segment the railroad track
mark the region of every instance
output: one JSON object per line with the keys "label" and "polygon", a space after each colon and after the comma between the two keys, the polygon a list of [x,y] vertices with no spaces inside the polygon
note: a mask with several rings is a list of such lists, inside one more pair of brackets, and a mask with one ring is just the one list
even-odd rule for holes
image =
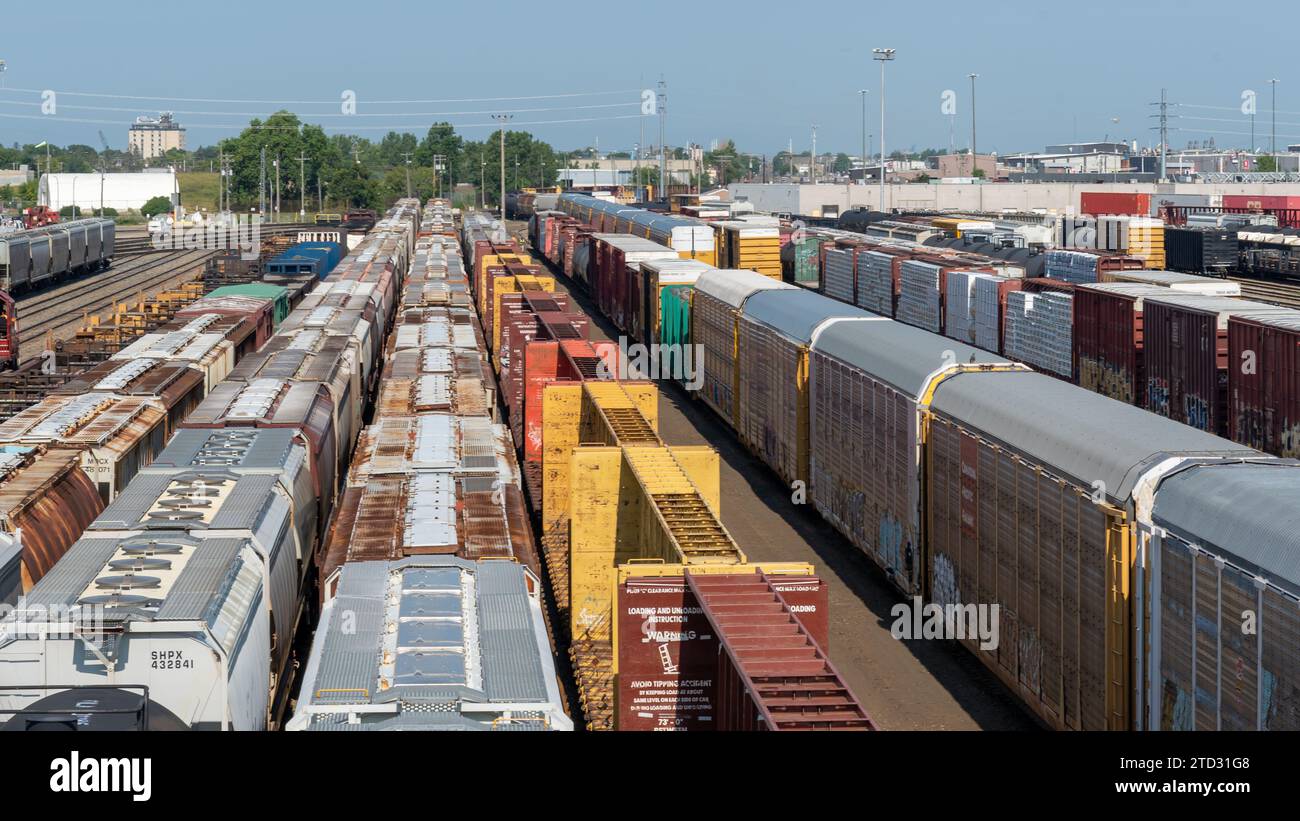
{"label": "railroad track", "polygon": [[55,340],[70,338],[89,316],[100,316],[120,302],[135,300],[140,294],[149,295],[165,290],[186,280],[201,277],[204,264],[214,251],[198,250],[146,256],[118,263],[106,271],[81,277],[52,288],[18,298],[16,309],[20,326],[20,352],[29,357],[34,347],[51,334]]}
{"label": "railroad track", "polygon": [[1300,284],[1292,281],[1266,280],[1230,274],[1227,278],[1240,284],[1243,298],[1279,305],[1284,307],[1300,309]]}
{"label": "railroad track", "polygon": [[[115,244],[115,256],[120,257],[134,256],[146,254],[182,253],[174,249],[154,247],[153,240],[147,229],[136,226],[118,228]],[[260,229],[263,236],[276,236],[288,234],[295,234],[300,231],[321,229],[313,223],[282,223],[278,224],[263,224]]]}

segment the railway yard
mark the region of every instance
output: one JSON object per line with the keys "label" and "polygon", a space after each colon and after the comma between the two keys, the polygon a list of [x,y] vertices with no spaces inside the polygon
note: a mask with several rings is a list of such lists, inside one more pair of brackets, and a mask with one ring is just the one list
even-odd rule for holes
{"label": "railway yard", "polygon": [[[1300,328],[1300,284],[1235,263],[1189,270],[1164,252],[1160,220],[1133,218],[1123,247],[1052,245],[1033,254],[991,239],[1031,223],[982,214],[850,213],[834,228],[807,228],[774,214],[703,220],[699,197],[650,207],[605,196],[516,192],[498,214],[405,198],[360,236],[303,224],[275,226],[255,260],[218,250],[159,250],[137,229],[57,275],[33,265],[5,308],[11,362],[0,383],[0,599],[15,606],[0,623],[0,725],[10,729],[417,730],[1004,730],[1299,729],[1300,580],[1292,572],[1300,482],[1290,416],[1300,405],[1287,352]],[[1243,608],[1259,615],[1259,633],[1232,629]],[[1253,237],[1239,259],[1256,260],[1273,239]],[[1228,365],[1258,355],[1258,370]]]}

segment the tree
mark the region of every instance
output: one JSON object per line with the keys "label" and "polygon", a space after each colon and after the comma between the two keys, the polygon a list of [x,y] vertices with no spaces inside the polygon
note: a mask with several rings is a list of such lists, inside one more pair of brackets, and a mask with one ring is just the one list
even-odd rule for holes
{"label": "tree", "polygon": [[986,177],[986,173],[984,169],[976,168],[973,172],[972,176],[976,178],[982,178]]}
{"label": "tree", "polygon": [[78,218],[82,216],[82,211],[77,205],[67,205],[60,209],[59,212],[60,217],[69,218]]}
{"label": "tree", "polygon": [[172,208],[172,204],[169,197],[161,196],[155,196],[146,202],[140,209],[142,215],[149,217],[170,212]]}
{"label": "tree", "polygon": [[1277,171],[1277,162],[1275,157],[1271,156],[1260,156],[1256,158],[1255,170],[1261,172],[1273,172]]}
{"label": "tree", "polygon": [[752,170],[748,159],[738,153],[733,140],[728,140],[712,151],[704,153],[703,164],[706,169],[715,169],[717,174],[717,183],[722,184],[735,182],[748,176]]}
{"label": "tree", "polygon": [[833,168],[836,173],[843,174],[848,173],[851,167],[851,162],[849,156],[842,152],[837,154],[834,163]]}

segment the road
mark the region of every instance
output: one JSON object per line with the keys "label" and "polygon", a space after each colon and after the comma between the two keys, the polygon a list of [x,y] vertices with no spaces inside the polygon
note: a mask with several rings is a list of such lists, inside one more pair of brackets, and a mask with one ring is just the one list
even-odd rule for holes
{"label": "road", "polygon": [[[877,567],[806,506],[793,504],[788,486],[740,444],[728,426],[705,404],[693,399],[675,383],[660,382],[659,426],[662,438],[670,445],[709,444],[719,452],[721,465],[721,514],[723,523],[749,558],[762,561],[805,561],[813,564],[830,589],[830,658],[873,718],[885,730],[1030,730],[1040,726],[1016,702],[1010,692],[965,650],[952,642],[896,640],[891,634],[891,609],[902,600]],[[573,302],[592,318],[592,338],[617,339],[617,332],[582,295],[571,290],[567,280],[557,272],[557,289],[570,293]],[[523,223],[511,222],[512,234],[525,233]],[[520,243],[527,248],[526,233]]]}

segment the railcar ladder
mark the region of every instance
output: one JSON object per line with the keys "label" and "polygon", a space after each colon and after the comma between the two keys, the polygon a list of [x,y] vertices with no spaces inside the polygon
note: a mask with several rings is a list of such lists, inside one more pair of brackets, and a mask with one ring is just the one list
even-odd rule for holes
{"label": "railcar ladder", "polygon": [[687,572],[685,579],[720,642],[720,653],[726,653],[744,688],[749,704],[719,704],[719,708],[757,712],[757,728],[773,730],[876,730],[876,726],[816,642],[797,619],[765,573],[712,575]]}

